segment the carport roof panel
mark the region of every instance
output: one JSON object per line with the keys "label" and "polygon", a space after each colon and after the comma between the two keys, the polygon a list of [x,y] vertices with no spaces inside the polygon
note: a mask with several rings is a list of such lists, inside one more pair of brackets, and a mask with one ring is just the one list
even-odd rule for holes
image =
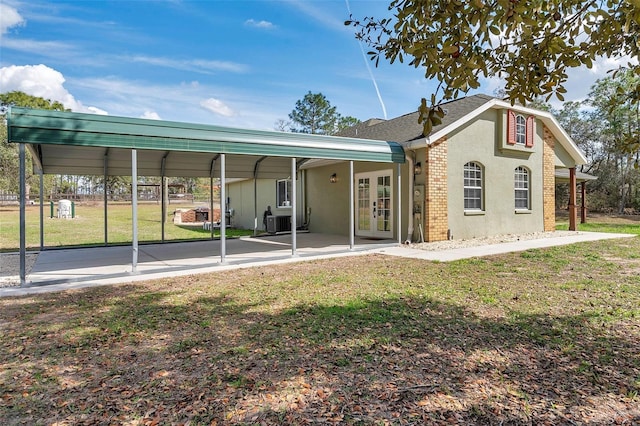
{"label": "carport roof panel", "polygon": [[304,158],[316,158],[346,160],[403,163],[405,159],[403,149],[400,143],[362,139],[270,131],[242,129],[208,125],[65,112],[12,107],[7,114],[9,142],[18,143],[149,150],[175,151]]}

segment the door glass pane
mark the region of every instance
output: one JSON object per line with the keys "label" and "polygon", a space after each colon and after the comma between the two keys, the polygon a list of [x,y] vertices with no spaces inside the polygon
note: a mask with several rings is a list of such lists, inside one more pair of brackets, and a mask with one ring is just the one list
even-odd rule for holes
{"label": "door glass pane", "polygon": [[376,227],[377,231],[391,231],[391,176],[379,176],[377,179],[377,210]]}
{"label": "door glass pane", "polygon": [[357,224],[357,229],[364,231],[370,231],[370,219],[371,215],[370,208],[370,182],[369,178],[360,178],[358,181],[358,194],[357,201],[358,199]]}

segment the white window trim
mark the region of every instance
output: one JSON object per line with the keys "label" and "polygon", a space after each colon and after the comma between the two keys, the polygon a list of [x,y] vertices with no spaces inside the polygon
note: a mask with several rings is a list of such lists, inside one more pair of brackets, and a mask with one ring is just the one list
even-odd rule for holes
{"label": "white window trim", "polygon": [[[526,191],[527,197],[527,207],[515,207],[516,213],[524,213],[531,212],[531,171],[527,168],[523,166],[518,166],[514,171],[514,205],[516,201],[515,195],[515,191],[519,190],[522,191]],[[517,188],[516,183],[522,181],[516,181],[516,176],[521,175],[526,176],[526,188]],[[520,170],[524,171],[524,173],[518,171]]]}
{"label": "white window trim", "polygon": [[527,120],[525,116],[521,114],[516,114],[515,121],[515,136],[514,134],[516,145],[526,146],[527,137]]}
{"label": "white window trim", "polygon": [[[290,194],[291,186],[291,179],[280,179],[276,181],[276,202],[277,208],[290,209],[291,207],[291,192]],[[281,204],[280,195],[280,184],[284,182],[285,184],[285,193],[286,191],[285,198],[286,198]]]}
{"label": "white window trim", "polygon": [[[481,163],[475,161],[471,161],[466,163],[463,167],[463,208],[466,215],[475,214],[480,214],[484,213],[485,209],[484,190],[484,169]],[[469,186],[465,185],[465,174],[467,170],[467,166],[471,164],[478,167],[480,172],[480,186]],[[464,195],[464,189],[469,189],[480,190],[480,207],[469,208],[465,206],[466,197]],[[476,170],[474,166],[474,171]]]}

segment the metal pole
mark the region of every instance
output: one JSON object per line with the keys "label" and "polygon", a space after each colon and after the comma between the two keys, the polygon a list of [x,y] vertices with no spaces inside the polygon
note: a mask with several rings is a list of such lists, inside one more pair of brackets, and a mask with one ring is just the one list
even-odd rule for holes
{"label": "metal pole", "polygon": [[401,231],[402,233],[401,208],[401,165],[399,162],[397,165],[397,232],[398,244],[402,244],[402,238]]}
{"label": "metal pole", "polygon": [[214,205],[213,198],[214,194],[213,187],[213,176],[210,176],[210,206],[209,217],[208,217],[210,224],[210,228],[211,234],[210,239],[214,240],[213,239],[214,235],[214,225],[213,221],[214,215]]}
{"label": "metal pole", "polygon": [[221,224],[220,229],[221,235],[220,239],[221,257],[221,264],[226,264],[226,212],[227,208],[226,201],[226,179],[225,175],[226,171],[226,161],[225,154],[221,154],[220,158],[221,178],[220,198],[221,206]]}
{"label": "metal pole", "polygon": [[137,220],[138,216],[137,193],[137,153],[136,149],[132,149],[132,195],[131,193],[132,206],[132,273],[137,273],[138,253],[138,227]]}
{"label": "metal pole", "polygon": [[161,221],[161,242],[164,243],[165,241],[165,227],[166,215],[165,192],[165,180],[166,154],[161,161]]}
{"label": "metal pole", "polygon": [[44,202],[43,198],[44,190],[44,184],[43,171],[41,167],[39,170],[39,186],[40,204],[39,208],[40,218],[40,250],[42,251],[44,248],[44,224],[43,220],[44,216]]}
{"label": "metal pole", "polygon": [[350,217],[349,222],[349,249],[354,250],[355,217],[354,194],[354,163],[352,159],[349,164],[349,181],[350,179],[349,188],[349,213]]}
{"label": "metal pole", "polygon": [[586,197],[586,181],[582,181],[584,182],[581,182],[581,223],[586,223],[587,219]]}
{"label": "metal pole", "polygon": [[209,218],[211,226],[210,231],[211,231],[210,238],[212,241],[214,238],[214,201],[213,199],[214,195],[214,191],[213,187],[214,177],[215,164],[217,157],[211,160],[210,173],[210,216]]}
{"label": "metal pole", "polygon": [[258,222],[258,218],[257,197],[257,179],[255,173],[254,174],[253,184],[254,188],[254,201],[254,225],[253,236],[257,236]]}
{"label": "metal pole", "polygon": [[258,219],[257,196],[257,181],[260,163],[268,157],[264,156],[258,159],[254,165],[253,177],[254,189],[254,230],[253,235],[256,236],[258,227]]}
{"label": "metal pole", "polygon": [[26,198],[25,153],[25,143],[19,143],[19,183],[20,197],[19,201],[20,205],[19,220],[19,225],[20,239],[19,243],[20,247],[19,259],[20,277],[20,285],[25,287],[26,283],[26,217],[25,213],[26,207]]}
{"label": "metal pole", "polygon": [[292,257],[297,257],[296,249],[297,251],[297,235],[296,230],[297,224],[296,197],[296,180],[297,176],[296,169],[296,158],[291,158],[291,171],[292,185],[291,208],[291,235],[292,253]]}
{"label": "metal pole", "polygon": [[103,180],[104,200],[104,245],[107,246],[108,244],[108,182],[107,184],[108,176],[108,148],[104,156],[103,166],[104,170]]}

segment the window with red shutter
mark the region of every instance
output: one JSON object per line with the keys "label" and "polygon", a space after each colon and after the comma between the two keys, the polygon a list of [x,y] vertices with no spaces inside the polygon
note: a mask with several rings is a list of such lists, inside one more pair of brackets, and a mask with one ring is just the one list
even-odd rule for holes
{"label": "window with red shutter", "polygon": [[515,112],[511,111],[507,111],[507,144],[514,145],[516,144],[516,116]]}
{"label": "window with red shutter", "polygon": [[535,129],[535,116],[529,116],[526,120],[526,139],[525,146],[528,147],[533,147],[534,143]]}
{"label": "window with red shutter", "polygon": [[506,139],[503,143],[503,148],[514,149],[518,150],[526,148],[532,148],[534,144],[536,129],[536,118],[534,115],[528,116],[518,113],[512,110],[506,110],[507,120]]}

